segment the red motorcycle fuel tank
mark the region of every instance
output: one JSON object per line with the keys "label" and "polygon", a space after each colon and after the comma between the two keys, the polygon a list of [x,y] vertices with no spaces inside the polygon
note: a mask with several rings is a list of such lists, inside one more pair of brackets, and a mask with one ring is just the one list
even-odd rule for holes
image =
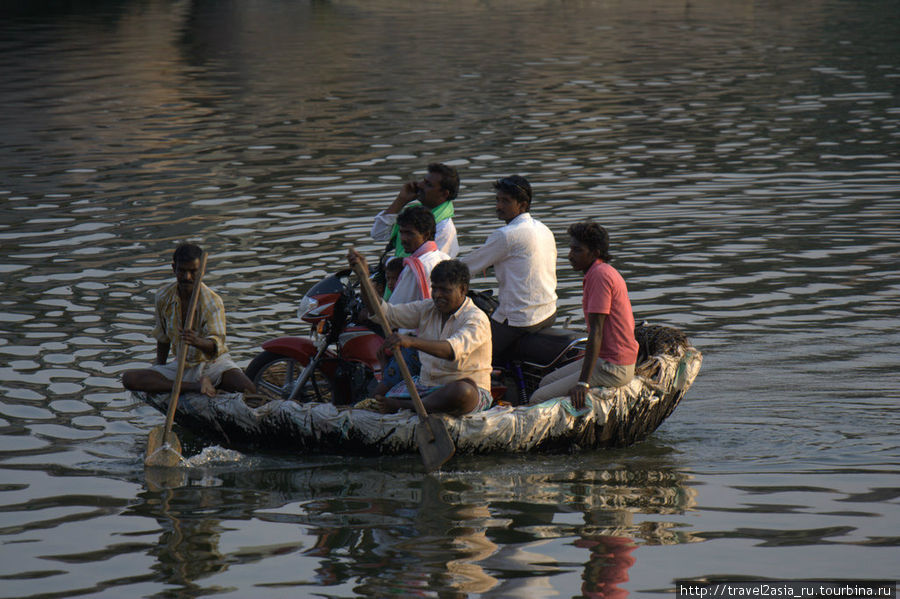
{"label": "red motorcycle fuel tank", "polygon": [[377,353],[382,344],[384,339],[366,327],[358,326],[349,326],[339,335],[340,353],[343,358],[349,360],[356,360],[364,363],[377,372],[381,368]]}

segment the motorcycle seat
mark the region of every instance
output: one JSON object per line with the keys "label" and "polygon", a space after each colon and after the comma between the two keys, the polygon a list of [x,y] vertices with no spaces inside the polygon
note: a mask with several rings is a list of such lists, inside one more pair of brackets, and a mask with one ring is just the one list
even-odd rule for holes
{"label": "motorcycle seat", "polygon": [[513,360],[532,363],[544,366],[550,365],[559,359],[564,352],[566,360],[577,357],[583,350],[586,339],[586,334],[564,329],[551,327],[535,333],[528,334],[517,341],[510,355]]}

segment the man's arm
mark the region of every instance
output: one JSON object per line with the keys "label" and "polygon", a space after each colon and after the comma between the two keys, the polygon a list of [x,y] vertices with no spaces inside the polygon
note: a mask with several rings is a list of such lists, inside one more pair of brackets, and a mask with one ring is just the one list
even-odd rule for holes
{"label": "man's arm", "polygon": [[183,338],[186,344],[196,347],[210,360],[226,352],[225,340],[226,334],[226,317],[224,305],[221,299],[205,287],[201,289],[198,308],[199,315],[196,321],[198,330],[194,330],[193,325],[183,332]]}
{"label": "man's arm", "polygon": [[[397,327],[413,329],[418,328],[421,314],[419,305],[423,302],[413,302],[401,304],[389,304],[383,301],[379,300],[382,308],[393,327]],[[352,247],[347,253],[348,263],[352,268],[359,266],[364,276],[369,277],[368,265],[364,257]],[[361,296],[370,316],[377,320],[377,311],[364,292]]]}
{"label": "man's arm", "polygon": [[186,344],[193,346],[201,350],[206,356],[215,357],[218,355],[218,343],[212,338],[206,337],[202,337],[192,330],[187,330],[183,332],[183,337]]}
{"label": "man's arm", "polygon": [[483,272],[501,260],[507,254],[507,245],[505,237],[498,231],[494,231],[488,237],[485,244],[459,259],[465,263],[473,274]]}
{"label": "man's arm", "polygon": [[156,358],[156,365],[165,365],[167,361],[170,350],[170,343],[158,341],[157,343]]}
{"label": "man's arm", "polygon": [[385,340],[384,347],[391,350],[398,348],[412,348],[430,355],[447,360],[455,360],[455,353],[452,346],[449,341],[425,339],[413,336],[394,333]]}
{"label": "man's arm", "polygon": [[375,217],[370,233],[371,237],[377,241],[389,241],[396,219],[396,215],[408,204],[416,199],[418,188],[416,182],[407,182],[402,187],[397,196],[387,208]]}
{"label": "man's arm", "polygon": [[413,181],[404,184],[397,196],[385,211],[386,214],[397,214],[408,204],[416,199],[418,191],[418,184]]}
{"label": "man's arm", "polygon": [[598,358],[602,340],[602,332],[606,314],[596,313],[588,313],[588,339],[581,372],[579,378],[579,383],[572,387],[569,393],[573,406],[577,409],[584,407],[592,371]]}

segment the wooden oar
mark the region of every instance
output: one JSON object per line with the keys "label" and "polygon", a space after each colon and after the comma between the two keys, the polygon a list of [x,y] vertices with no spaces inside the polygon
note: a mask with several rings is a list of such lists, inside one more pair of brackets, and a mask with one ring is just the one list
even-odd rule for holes
{"label": "wooden oar", "polygon": [[[409,391],[419,419],[415,432],[416,440],[426,471],[430,472],[439,468],[453,456],[456,448],[443,421],[439,417],[432,416],[427,413],[416,388],[411,374],[400,350],[394,351],[394,356],[403,376]],[[353,269],[360,281],[361,289],[366,296],[385,330],[386,334],[390,334],[392,328],[387,318],[378,296],[362,267],[357,264]]]}
{"label": "wooden oar", "polygon": [[[145,466],[152,466],[173,467],[179,465],[182,459],[180,441],[172,429],[185,368],[185,361],[187,350],[187,346],[182,333],[179,337],[177,348],[177,367],[167,412],[166,424],[155,427],[149,434],[145,456]],[[207,255],[205,251],[200,258],[200,266],[189,303],[188,311],[183,324],[183,330],[191,329],[198,302],[199,292],[207,261]]]}

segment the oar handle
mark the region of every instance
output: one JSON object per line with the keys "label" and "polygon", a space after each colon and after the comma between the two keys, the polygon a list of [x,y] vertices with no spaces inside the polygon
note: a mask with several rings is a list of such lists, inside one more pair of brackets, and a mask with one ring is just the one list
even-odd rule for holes
{"label": "oar handle", "polygon": [[[382,306],[380,300],[363,268],[357,263],[353,269],[360,281],[361,289],[367,298],[369,303],[376,313],[376,317],[380,320],[388,335],[393,330]],[[416,411],[421,422],[427,423],[428,415],[419,395],[412,377],[401,351],[394,351],[394,357],[399,367],[409,391]]]}
{"label": "oar handle", "polygon": [[[177,363],[176,376],[174,381],[168,408],[163,441],[167,442],[173,425],[185,369],[186,353],[186,345],[183,334],[180,334],[177,345]],[[207,252],[202,252],[199,269],[190,300],[187,314],[182,327],[182,331],[193,326],[193,321],[198,302],[200,289],[207,262]]]}

